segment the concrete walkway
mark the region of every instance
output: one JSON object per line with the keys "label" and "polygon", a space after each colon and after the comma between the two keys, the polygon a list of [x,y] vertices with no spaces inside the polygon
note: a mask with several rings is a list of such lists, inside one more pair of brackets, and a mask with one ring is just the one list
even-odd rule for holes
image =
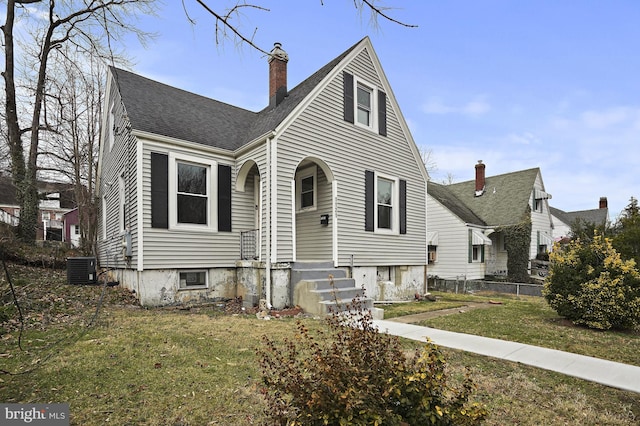
{"label": "concrete walkway", "polygon": [[434,343],[440,346],[474,353],[520,363],[560,373],[628,391],[640,393],[640,367],[595,358],[556,350],[518,343],[466,334],[446,331],[406,323],[407,317],[401,320],[377,320],[373,321],[380,331],[393,335],[426,343],[427,337]]}

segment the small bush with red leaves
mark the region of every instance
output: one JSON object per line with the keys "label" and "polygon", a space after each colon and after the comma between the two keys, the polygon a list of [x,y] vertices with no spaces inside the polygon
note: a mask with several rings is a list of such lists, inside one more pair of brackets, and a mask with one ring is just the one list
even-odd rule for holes
{"label": "small bush with red leaves", "polygon": [[275,424],[294,425],[478,425],[485,419],[488,413],[483,406],[469,401],[475,387],[468,373],[457,387],[451,386],[444,356],[436,345],[429,342],[422,351],[408,352],[403,349],[397,337],[378,332],[370,313],[361,309],[349,314],[334,314],[327,317],[327,329],[313,332],[299,320],[295,337],[278,344],[264,335],[259,355],[269,412]]}

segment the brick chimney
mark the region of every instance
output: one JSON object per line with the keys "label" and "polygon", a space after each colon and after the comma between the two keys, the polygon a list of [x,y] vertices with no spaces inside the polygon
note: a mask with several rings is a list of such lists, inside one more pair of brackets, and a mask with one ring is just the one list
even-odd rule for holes
{"label": "brick chimney", "polygon": [[608,208],[608,202],[607,197],[600,197],[599,204],[599,208],[601,209]]}
{"label": "brick chimney", "polygon": [[288,55],[281,47],[281,43],[276,42],[268,58],[269,66],[269,107],[275,107],[287,96],[287,69]]}
{"label": "brick chimney", "polygon": [[484,193],[485,185],[485,164],[480,159],[475,166],[475,197],[480,196]]}

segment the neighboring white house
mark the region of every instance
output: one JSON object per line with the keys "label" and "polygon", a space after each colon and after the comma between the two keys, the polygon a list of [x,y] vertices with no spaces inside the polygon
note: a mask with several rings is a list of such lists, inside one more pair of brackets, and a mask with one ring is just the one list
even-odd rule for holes
{"label": "neighboring white house", "polygon": [[493,233],[492,229],[449,190],[447,186],[429,182],[428,187],[427,207],[428,215],[428,230],[427,237],[429,257],[428,262],[428,275],[446,279],[481,279],[485,277],[486,269],[485,255],[491,250],[492,240],[487,236]]}
{"label": "neighboring white house", "polygon": [[424,289],[426,274],[426,200],[427,172],[369,38],[365,37],[291,90],[287,89],[287,55],[278,43],[269,56],[269,105],[257,113],[190,93],[120,69],[110,69],[99,164],[99,196],[101,201],[98,249],[100,266],[109,268],[120,283],[134,290],[145,306],[204,301],[225,297],[259,298],[276,307],[305,303],[314,298],[301,289],[299,269],[322,269],[323,279],[345,273],[355,288],[364,287],[369,298],[398,299],[410,297]]}
{"label": "neighboring white house", "polygon": [[552,196],[545,191],[540,169],[536,168],[486,177],[485,172],[486,165],[480,161],[475,166],[475,180],[447,185],[429,183],[428,238],[437,237],[437,243],[431,241],[429,250],[434,254],[430,255],[429,275],[436,275],[442,278],[453,278],[463,276],[467,278],[482,278],[486,275],[508,275],[508,238],[503,229],[528,221],[532,222],[529,248],[529,259],[534,259],[540,254],[550,251],[553,245],[551,217],[548,201]]}
{"label": "neighboring white house", "polygon": [[552,207],[550,209],[552,215],[553,227],[553,237],[555,241],[570,237],[571,226],[575,224],[579,221],[583,224],[591,224],[597,226],[605,226],[610,222],[607,197],[600,197],[599,204],[599,208],[586,210],[568,212]]}

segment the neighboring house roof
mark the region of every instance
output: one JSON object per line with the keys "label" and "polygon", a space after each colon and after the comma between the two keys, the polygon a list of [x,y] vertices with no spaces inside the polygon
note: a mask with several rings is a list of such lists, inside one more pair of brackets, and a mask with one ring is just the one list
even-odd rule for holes
{"label": "neighboring house roof", "polygon": [[[37,181],[38,190],[41,195],[57,193],[59,194],[60,208],[67,209],[71,209],[77,207],[74,200],[73,185],[55,182]],[[6,205],[19,206],[16,193],[16,188],[11,177],[0,176],[0,204]]]}
{"label": "neighboring house roof", "polygon": [[480,218],[467,206],[450,190],[448,186],[443,185],[432,182],[429,182],[427,186],[427,191],[435,200],[439,202],[452,213],[462,220],[465,224],[472,224],[486,226],[486,223]]}
{"label": "neighboring house roof", "polygon": [[530,203],[531,194],[537,177],[540,172],[539,167],[525,170],[487,177],[485,181],[485,192],[480,196],[475,197],[475,180],[448,185],[447,188],[489,226],[501,226],[512,225],[520,223],[527,213],[527,208]]}
{"label": "neighboring house roof", "polygon": [[130,122],[133,129],[175,138],[233,151],[276,128],[343,58],[349,54],[362,41],[359,41],[343,53],[287,93],[283,101],[274,107],[268,107],[259,112],[253,112],[160,83],[121,69],[110,67],[118,87]]}
{"label": "neighboring house roof", "polygon": [[16,193],[16,189],[11,178],[5,177],[0,177],[0,204],[7,205],[17,205]]}
{"label": "neighboring house roof", "polygon": [[570,212],[566,212],[550,206],[551,214],[556,217],[566,224],[570,226],[578,219],[584,222],[599,225],[605,224],[608,220],[608,208],[602,208]]}

